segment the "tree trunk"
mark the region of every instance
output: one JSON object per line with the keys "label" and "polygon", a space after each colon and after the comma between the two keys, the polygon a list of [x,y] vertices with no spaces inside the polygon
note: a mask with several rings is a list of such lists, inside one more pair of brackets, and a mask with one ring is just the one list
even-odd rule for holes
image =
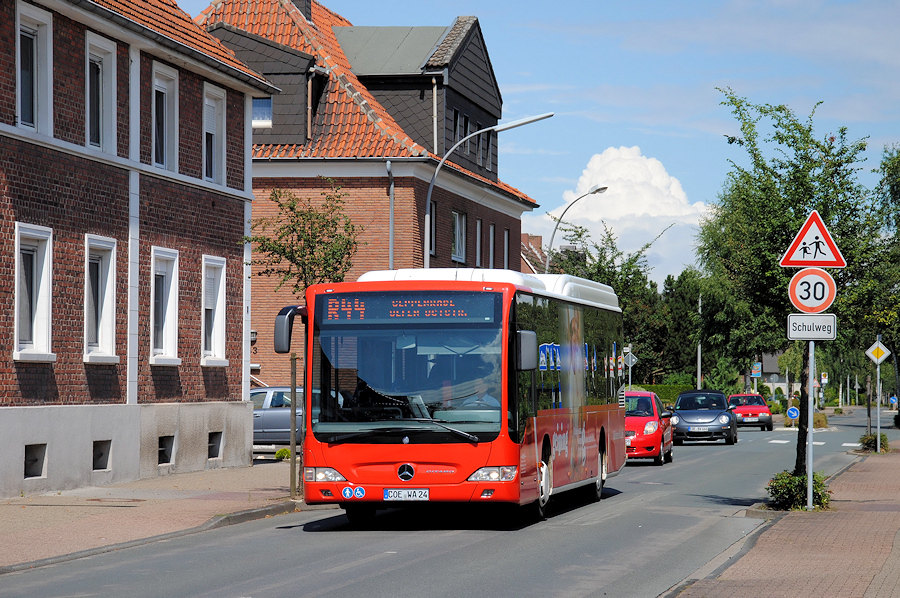
{"label": "tree trunk", "polygon": [[800,398],[798,408],[800,412],[798,423],[798,431],[796,455],[795,468],[793,474],[796,476],[803,476],[807,475],[807,438],[809,427],[812,422],[809,421],[809,402],[811,399],[808,392],[810,368],[809,367],[809,352],[808,349],[803,352],[803,361],[800,379]]}

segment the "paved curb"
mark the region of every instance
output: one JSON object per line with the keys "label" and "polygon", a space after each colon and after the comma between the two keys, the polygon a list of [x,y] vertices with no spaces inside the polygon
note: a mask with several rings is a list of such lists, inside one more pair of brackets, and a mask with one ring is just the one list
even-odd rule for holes
{"label": "paved curb", "polygon": [[99,547],[25,563],[0,567],[0,575],[52,565],[124,549],[176,538],[192,534],[273,516],[295,512],[298,506],[294,501],[287,500],[263,507],[214,517],[202,524],[195,527],[141,539]]}

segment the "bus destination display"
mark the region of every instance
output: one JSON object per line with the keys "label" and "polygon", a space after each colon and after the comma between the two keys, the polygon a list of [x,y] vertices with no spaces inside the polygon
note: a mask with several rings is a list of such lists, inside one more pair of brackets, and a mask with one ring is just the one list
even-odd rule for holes
{"label": "bus destination display", "polygon": [[445,292],[422,293],[385,293],[381,292],[359,293],[345,293],[325,296],[320,304],[323,308],[319,318],[321,324],[355,321],[376,324],[399,322],[420,323],[424,322],[443,323],[490,323],[494,322],[498,293]]}

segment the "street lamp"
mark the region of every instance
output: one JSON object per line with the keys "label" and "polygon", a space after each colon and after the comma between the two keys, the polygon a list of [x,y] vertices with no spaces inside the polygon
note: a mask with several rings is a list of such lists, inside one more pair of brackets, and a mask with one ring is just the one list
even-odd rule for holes
{"label": "street lamp", "polygon": [[432,176],[427,192],[426,201],[424,239],[424,268],[430,268],[431,222],[431,198],[433,189],[438,173],[446,160],[458,147],[468,140],[482,133],[490,131],[499,132],[514,128],[552,117],[555,113],[546,113],[540,115],[528,117],[507,123],[484,128],[474,132],[464,137],[449,149],[440,161]]}
{"label": "street lamp", "polygon": [[591,194],[600,194],[606,192],[608,188],[607,186],[594,185],[588,192],[578,197],[568,205],[558,219],[552,233],[548,247],[545,266],[545,275],[549,272],[550,253],[555,235],[561,221],[566,212],[579,200]]}

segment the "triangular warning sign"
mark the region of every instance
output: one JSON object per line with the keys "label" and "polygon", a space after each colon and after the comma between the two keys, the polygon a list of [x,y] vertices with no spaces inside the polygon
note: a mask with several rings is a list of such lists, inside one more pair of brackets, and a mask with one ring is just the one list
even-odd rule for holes
{"label": "triangular warning sign", "polygon": [[780,265],[784,267],[821,267],[842,268],[846,267],[846,262],[838,249],[818,212],[814,210],[809,216],[780,261]]}

